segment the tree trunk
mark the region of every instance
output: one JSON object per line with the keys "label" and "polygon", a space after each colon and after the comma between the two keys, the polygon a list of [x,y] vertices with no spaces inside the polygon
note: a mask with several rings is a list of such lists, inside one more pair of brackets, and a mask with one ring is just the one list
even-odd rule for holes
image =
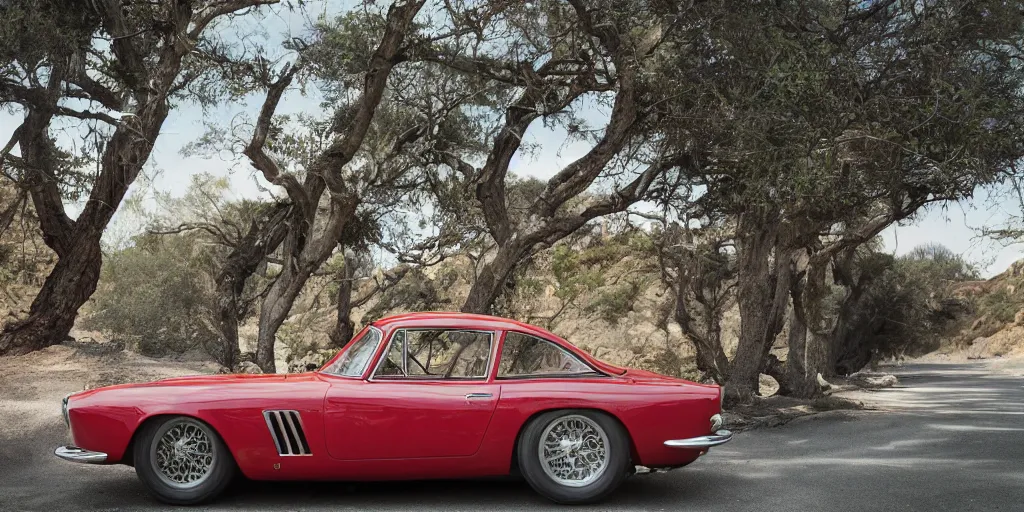
{"label": "tree trunk", "polygon": [[256,362],[265,373],[276,373],[274,350],[276,334],[310,275],[323,264],[339,243],[346,224],[351,219],[360,201],[359,192],[346,183],[342,171],[362,146],[384,93],[392,68],[406,57],[401,54],[404,40],[414,19],[426,0],[410,0],[392,4],[389,9],[382,38],[369,60],[361,97],[357,100],[354,114],[341,136],[322,152],[309,167],[307,177],[317,187],[329,188],[332,209],[322,235],[313,239],[313,225],[320,193],[309,193],[309,187],[299,187],[293,176],[282,172],[263,151],[271,119],[280,99],[281,87],[286,87],[291,79],[281,80],[268,96],[261,111],[254,137],[246,152],[253,164],[272,183],[281,184],[303,212],[302,220],[289,235],[282,272],[272,287],[261,309]]}
{"label": "tree trunk", "polygon": [[791,342],[787,362],[787,373],[790,390],[793,396],[804,398],[820,397],[823,391],[817,376],[829,373],[830,349],[835,331],[835,321],[826,317],[824,303],[827,299],[826,267],[828,263],[820,258],[800,259],[797,265],[807,265],[800,279],[794,282],[791,291],[793,302],[793,324],[790,328],[805,331],[791,336]]}
{"label": "tree trunk", "polygon": [[674,286],[676,295],[675,320],[685,335],[690,339],[694,346],[696,354],[696,365],[703,374],[711,378],[717,383],[723,384],[727,381],[729,362],[721,342],[721,329],[717,319],[718,312],[708,311],[706,315],[707,319],[707,333],[697,333],[693,326],[692,318],[686,306],[686,290],[680,282]]}
{"label": "tree trunk", "polygon": [[330,335],[331,346],[339,349],[345,346],[354,334],[354,324],[351,319],[352,301],[352,295],[354,284],[355,267],[357,263],[354,256],[350,251],[345,251],[343,271],[338,286],[336,323]]}
{"label": "tree trunk", "polygon": [[461,309],[463,313],[492,314],[493,306],[518,264],[528,256],[529,251],[513,242],[499,248],[495,258],[484,266],[477,276]]}
{"label": "tree trunk", "polygon": [[[306,241],[299,241],[294,238],[304,239],[311,234],[304,230],[294,231],[289,235],[294,239],[286,245],[292,249],[285,258],[281,273],[271,287],[261,306],[257,344],[256,363],[264,373],[276,373],[275,350],[276,334],[288,315],[294,302],[304,287],[309,278],[330,256],[339,241],[345,226],[354,214],[359,202],[357,197],[350,196],[344,199],[332,199],[332,211],[321,236],[314,240]],[[303,248],[297,254],[293,252],[295,247]]]}
{"label": "tree trunk", "polygon": [[711,378],[717,383],[721,384],[726,382],[728,378],[728,374],[729,362],[726,356],[720,340],[718,337],[709,338],[693,339],[696,355],[696,364],[699,370],[707,376]]}
{"label": "tree trunk", "polygon": [[63,342],[72,328],[79,309],[90,297],[95,290],[100,276],[102,255],[98,237],[90,240],[80,239],[71,249],[65,257],[60,258],[31,305],[28,317],[7,326],[0,335],[0,355],[20,355]]}
{"label": "tree trunk", "polygon": [[887,321],[882,318],[875,318],[864,324],[853,325],[845,318],[841,316],[834,336],[832,348],[832,367],[837,375],[849,375],[860,370],[870,363],[875,354],[875,347],[873,341],[876,337],[884,335],[886,329]]}
{"label": "tree trunk", "polygon": [[25,131],[19,144],[24,160],[34,168],[26,177],[45,243],[57,253],[58,261],[32,303],[28,317],[5,326],[0,336],[0,355],[23,354],[62,342],[67,338],[80,308],[94,293],[99,279],[102,263],[101,236],[150,154],[163,122],[167,117],[169,106],[162,98],[154,101],[140,105],[137,114],[118,127],[107,143],[99,161],[100,171],[96,177],[88,200],[77,220],[72,221],[65,213],[57,184],[52,178],[55,166],[51,159],[51,143],[47,131],[51,115],[38,111],[30,111],[23,126]]}
{"label": "tree trunk", "polygon": [[264,299],[260,312],[257,343],[256,363],[264,373],[276,373],[275,347],[276,341],[276,334],[286,318],[306,279],[291,274],[287,276],[282,272]]}
{"label": "tree trunk", "polygon": [[841,304],[829,349],[827,371],[826,377],[840,375],[848,375],[861,369],[872,359],[871,337],[886,324],[884,320],[874,319],[867,321],[867,325],[855,325],[854,323],[863,298],[874,277],[873,275],[862,275],[856,279],[852,279],[850,270],[852,255],[840,261],[840,283],[847,288],[847,295]]}
{"label": "tree trunk", "polygon": [[789,266],[789,253],[781,247],[778,230],[760,216],[750,218],[746,216],[740,218],[737,241],[738,303],[741,319],[740,332],[736,355],[732,362],[725,387],[726,399],[733,402],[745,402],[750,400],[759,388],[759,378],[770,350],[783,326],[785,314],[788,306],[789,284],[791,273]]}
{"label": "tree trunk", "polygon": [[822,395],[823,390],[817,379],[818,374],[823,374],[822,369],[826,366],[825,347],[833,340],[828,333],[815,332],[801,326],[798,334],[791,332],[786,374],[789,382],[789,395],[801,398],[814,398]]}
{"label": "tree trunk", "polygon": [[238,323],[245,317],[248,307],[243,302],[242,297],[246,283],[268,254],[272,254],[282,242],[287,232],[287,225],[285,221],[293,209],[289,203],[279,203],[274,205],[268,215],[253,220],[246,234],[233,249],[226,259],[216,279],[217,303],[215,322],[220,335],[221,348],[216,356],[221,365],[233,370],[239,362],[240,350],[238,335]]}

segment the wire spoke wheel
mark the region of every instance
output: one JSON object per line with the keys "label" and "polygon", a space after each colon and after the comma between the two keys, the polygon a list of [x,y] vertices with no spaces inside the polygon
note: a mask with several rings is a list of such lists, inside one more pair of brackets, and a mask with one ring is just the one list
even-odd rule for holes
{"label": "wire spoke wheel", "polygon": [[202,484],[211,474],[217,459],[217,455],[213,441],[214,435],[203,423],[187,418],[182,418],[165,423],[155,436],[155,441],[152,445],[150,458],[154,471],[163,482],[176,489],[190,489]]}
{"label": "wire spoke wheel", "polygon": [[586,416],[578,415],[568,415],[556,419],[547,426],[541,435],[538,450],[538,454],[545,474],[560,485],[572,487],[582,487],[590,484],[599,479],[608,467],[610,443],[604,430],[595,422]]}

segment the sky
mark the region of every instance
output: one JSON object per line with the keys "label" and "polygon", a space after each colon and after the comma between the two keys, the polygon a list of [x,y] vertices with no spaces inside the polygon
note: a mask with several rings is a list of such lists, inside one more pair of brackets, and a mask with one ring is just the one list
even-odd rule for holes
{"label": "sky", "polygon": [[[233,198],[267,197],[267,189],[273,188],[243,159],[228,152],[207,157],[185,155],[180,150],[205,132],[207,123],[223,125],[237,124],[247,116],[252,119],[260,106],[263,96],[258,95],[238,101],[222,104],[205,111],[196,105],[184,105],[172,111],[163,128],[145,172],[150,177],[154,188],[180,195],[187,189],[193,176],[202,173],[228,177]],[[882,234],[885,250],[899,256],[924,243],[940,243],[977,266],[985,278],[1000,273],[1016,260],[1024,257],[1024,246],[1019,244],[1007,246],[981,237],[979,228],[1002,224],[1021,215],[1020,203],[1009,195],[998,196],[981,191],[972,202],[931,208],[922,212],[910,222],[889,228]],[[570,162],[583,155],[590,148],[586,142],[567,142],[564,130],[544,128],[537,122],[526,134],[525,141],[534,151],[515,155],[510,170],[514,174],[545,179]],[[258,22],[237,21],[223,29],[238,34],[256,34],[272,38],[282,38],[302,35],[310,16],[327,15],[356,3],[352,1],[333,2],[307,1],[306,15],[280,8]],[[287,95],[279,108],[280,113],[317,112],[320,98],[312,89],[306,97],[294,92]],[[20,122],[20,114],[2,113],[0,117],[0,140],[7,141]],[[110,230],[110,237],[125,237],[138,227],[119,213]],[[69,215],[77,215],[81,205],[68,204]],[[596,111],[586,116],[598,121],[603,113]],[[131,193],[140,193],[141,187],[136,185]]]}

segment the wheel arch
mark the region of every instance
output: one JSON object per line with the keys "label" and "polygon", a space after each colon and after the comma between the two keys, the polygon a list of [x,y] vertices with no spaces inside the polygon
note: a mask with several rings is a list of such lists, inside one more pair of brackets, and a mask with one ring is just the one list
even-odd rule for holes
{"label": "wheel arch", "polygon": [[144,417],[136,426],[132,433],[127,446],[121,458],[121,463],[134,467],[135,446],[139,439],[140,433],[145,426],[153,423],[163,418],[178,417],[186,417],[201,422],[207,426],[216,434],[227,449],[233,463],[237,465],[237,460],[232,448],[223,435],[212,423],[201,417],[193,414],[173,412],[161,412]]}
{"label": "wheel arch", "polygon": [[518,454],[519,446],[522,434],[526,427],[539,416],[550,412],[559,411],[577,410],[582,411],[591,411],[603,414],[611,418],[618,423],[625,433],[630,447],[630,460],[634,462],[639,460],[639,456],[636,445],[631,433],[622,420],[616,415],[608,410],[597,407],[553,407],[544,409],[535,412],[525,419],[519,427],[514,440],[509,465],[510,474],[519,475],[518,458]]}

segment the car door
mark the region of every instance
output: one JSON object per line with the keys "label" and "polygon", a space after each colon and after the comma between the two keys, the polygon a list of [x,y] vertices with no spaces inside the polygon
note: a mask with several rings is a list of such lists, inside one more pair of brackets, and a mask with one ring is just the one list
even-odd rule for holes
{"label": "car door", "polygon": [[418,329],[395,330],[368,380],[334,382],[325,397],[325,434],[329,453],[333,458],[343,460],[398,459],[471,456],[478,450],[499,398],[500,386],[488,381],[496,339],[493,332],[456,329]]}

